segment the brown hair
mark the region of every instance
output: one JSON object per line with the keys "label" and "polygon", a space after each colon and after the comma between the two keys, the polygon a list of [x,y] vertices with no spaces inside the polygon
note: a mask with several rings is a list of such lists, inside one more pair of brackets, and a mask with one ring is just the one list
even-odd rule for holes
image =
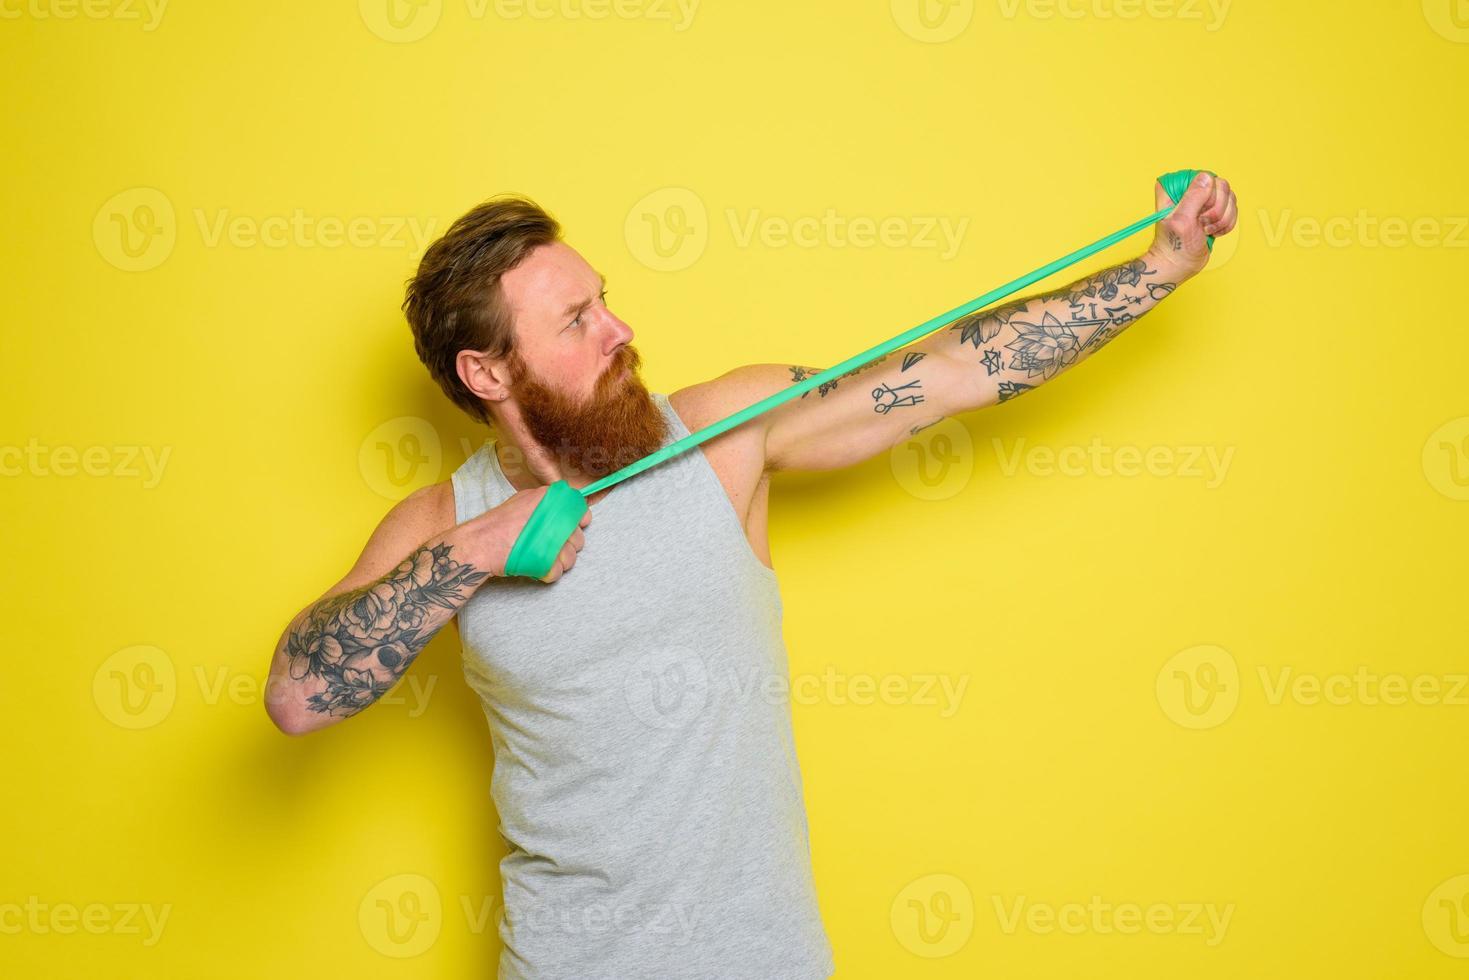
{"label": "brown hair", "polygon": [[408,281],[403,309],[413,333],[416,352],[436,382],[456,405],[474,418],[488,424],[492,420],[484,404],[459,378],[456,367],[457,354],[462,350],[482,351],[494,358],[508,357],[515,348],[512,315],[503,295],[501,277],[516,266],[534,247],[560,240],[561,228],[557,220],[528,198],[502,194],[480,204],[456,220],[446,233],[426,249],[415,276]]}

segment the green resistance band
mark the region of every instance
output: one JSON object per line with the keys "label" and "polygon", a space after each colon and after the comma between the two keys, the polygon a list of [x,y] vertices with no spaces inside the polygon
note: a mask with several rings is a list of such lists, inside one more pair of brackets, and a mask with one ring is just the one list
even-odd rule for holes
{"label": "green resistance band", "polygon": [[[869,361],[886,354],[1102,250],[1169,216],[1198,172],[1188,169],[1168,173],[1156,178],[1174,204],[920,325],[715,422],[579,490],[563,480],[552,483],[521,531],[507,558],[505,575],[542,579],[548,574],[588,508],[587,498],[727,431]],[[1212,250],[1214,236],[1207,236],[1208,247]]]}

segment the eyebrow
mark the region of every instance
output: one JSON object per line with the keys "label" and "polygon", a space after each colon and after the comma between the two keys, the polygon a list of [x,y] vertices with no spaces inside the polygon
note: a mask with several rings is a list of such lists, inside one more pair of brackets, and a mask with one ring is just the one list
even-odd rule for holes
{"label": "eyebrow", "polygon": [[[574,313],[579,312],[591,304],[591,300],[574,300],[565,308],[561,314],[562,319]],[[607,279],[605,274],[598,273],[601,283],[601,288],[605,290],[607,283]]]}

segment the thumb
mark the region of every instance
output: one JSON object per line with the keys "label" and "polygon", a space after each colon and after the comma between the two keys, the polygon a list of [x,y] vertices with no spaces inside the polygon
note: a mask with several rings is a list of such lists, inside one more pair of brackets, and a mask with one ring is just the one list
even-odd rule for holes
{"label": "thumb", "polygon": [[[1200,171],[1189,184],[1182,198],[1170,217],[1183,219],[1189,222],[1196,222],[1203,207],[1207,205],[1213,192],[1213,178],[1207,171]],[[1155,198],[1159,209],[1170,206],[1173,202],[1161,185],[1155,182]]]}

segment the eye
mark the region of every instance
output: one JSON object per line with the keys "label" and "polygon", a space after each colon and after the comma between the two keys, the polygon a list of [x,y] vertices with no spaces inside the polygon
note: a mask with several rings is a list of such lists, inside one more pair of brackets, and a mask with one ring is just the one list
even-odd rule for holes
{"label": "eye", "polygon": [[[568,327],[580,327],[584,314],[577,314],[579,315],[568,324]],[[600,294],[600,298],[604,305],[608,294],[608,291],[604,289]]]}

